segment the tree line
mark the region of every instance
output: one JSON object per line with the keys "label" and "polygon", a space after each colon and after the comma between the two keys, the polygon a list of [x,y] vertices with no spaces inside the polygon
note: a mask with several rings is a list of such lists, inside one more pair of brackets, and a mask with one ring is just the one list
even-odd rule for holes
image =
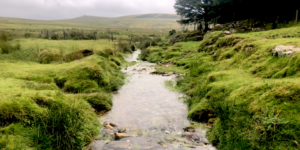
{"label": "tree line", "polygon": [[174,7],[178,15],[182,17],[178,22],[182,24],[188,24],[196,22],[203,22],[204,27],[199,27],[207,30],[210,23],[218,23],[223,24],[236,21],[247,20],[254,22],[258,22],[258,26],[265,24],[271,23],[273,28],[276,28],[279,23],[286,23],[292,21],[296,19],[296,11],[300,10],[300,6],[297,0],[288,0],[284,1],[274,0],[176,0]]}

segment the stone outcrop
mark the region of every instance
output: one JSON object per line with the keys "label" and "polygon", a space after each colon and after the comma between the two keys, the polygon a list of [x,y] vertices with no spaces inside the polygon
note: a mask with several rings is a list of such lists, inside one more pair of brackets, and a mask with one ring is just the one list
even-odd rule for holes
{"label": "stone outcrop", "polygon": [[294,53],[299,52],[300,52],[300,48],[298,47],[292,46],[288,46],[280,45],[276,47],[272,50],[273,56],[280,57],[291,57]]}
{"label": "stone outcrop", "polygon": [[224,31],[223,33],[227,35],[230,35],[232,33],[229,31]]}

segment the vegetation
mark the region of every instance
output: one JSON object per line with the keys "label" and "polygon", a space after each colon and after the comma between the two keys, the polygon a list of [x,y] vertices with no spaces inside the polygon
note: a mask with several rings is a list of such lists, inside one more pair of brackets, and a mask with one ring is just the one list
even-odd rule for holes
{"label": "vegetation", "polygon": [[298,66],[300,56],[297,52],[291,57],[281,57],[273,56],[272,49],[279,45],[293,45],[300,47],[298,31],[300,27],[295,27],[273,30],[262,32],[254,32],[243,34],[226,35],[221,32],[212,32],[205,35],[204,40],[200,42],[180,42],[170,46],[160,46],[150,47],[144,50],[146,60],[160,64],[157,68],[159,71],[170,72],[176,71],[186,76],[178,78],[177,87],[189,97],[186,101],[189,108],[188,117],[196,121],[204,122],[211,128],[208,133],[209,140],[219,149],[300,149],[299,140],[300,131],[299,116],[299,97],[300,71]]}
{"label": "vegetation", "polygon": [[110,92],[118,90],[123,83],[124,76],[120,71],[120,65],[124,62],[123,53],[111,48],[112,42],[102,40],[84,41],[79,42],[66,40],[63,41],[38,39],[13,39],[9,35],[1,33],[0,47],[1,51],[0,56],[0,94],[1,98],[0,103],[0,149],[81,149],[97,137],[100,131],[101,127],[97,114],[101,112],[110,110],[112,106],[112,102]]}
{"label": "vegetation", "polygon": [[208,23],[218,23],[222,24],[237,21],[247,20],[251,20],[249,28],[256,27],[260,27],[266,24],[271,23],[273,26],[273,28],[277,28],[278,23],[286,23],[291,21],[295,21],[296,14],[296,10],[299,10],[299,5],[298,7],[295,1],[289,1],[282,3],[279,1],[270,0],[263,3],[257,0],[203,0],[199,1],[193,0],[176,0],[175,8],[177,12],[182,18],[179,22],[183,24],[187,24],[200,22],[204,22],[205,26],[205,30],[208,30]]}

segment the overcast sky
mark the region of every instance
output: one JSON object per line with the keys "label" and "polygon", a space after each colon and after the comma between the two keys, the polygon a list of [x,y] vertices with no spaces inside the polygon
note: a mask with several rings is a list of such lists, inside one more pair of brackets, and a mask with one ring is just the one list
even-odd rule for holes
{"label": "overcast sky", "polygon": [[85,15],[95,16],[114,17],[129,15],[137,14],[158,13],[165,13],[176,14],[173,5],[175,4],[175,0],[0,0],[0,17],[10,17],[31,19],[52,20],[64,19],[73,18]]}

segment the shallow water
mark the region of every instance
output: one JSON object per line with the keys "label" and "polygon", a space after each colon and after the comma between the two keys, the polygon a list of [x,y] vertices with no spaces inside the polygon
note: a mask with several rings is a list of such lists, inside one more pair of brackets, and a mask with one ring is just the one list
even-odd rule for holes
{"label": "shallow water", "polygon": [[[205,137],[205,129],[198,129],[190,138],[190,143],[185,137],[181,137],[184,132],[183,128],[190,126],[190,122],[187,118],[187,114],[188,110],[186,105],[179,98],[181,95],[175,92],[169,91],[165,86],[165,81],[170,80],[174,80],[176,76],[172,76],[150,75],[151,72],[155,71],[155,65],[147,62],[141,62],[137,60],[137,58],[141,51],[137,51],[126,59],[128,61],[134,61],[138,63],[133,66],[125,68],[122,71],[128,75],[127,80],[128,82],[120,89],[118,93],[113,96],[113,106],[112,110],[102,117],[100,121],[115,124],[120,128],[127,128],[127,134],[131,136],[131,137],[116,141],[104,140],[105,138],[100,138],[92,144],[91,149],[115,150],[122,149],[154,149],[172,150],[179,149],[214,149],[211,145],[199,146],[202,143],[208,143]],[[107,130],[104,128],[101,133],[102,137],[107,136]],[[195,139],[194,136],[198,136]]]}

